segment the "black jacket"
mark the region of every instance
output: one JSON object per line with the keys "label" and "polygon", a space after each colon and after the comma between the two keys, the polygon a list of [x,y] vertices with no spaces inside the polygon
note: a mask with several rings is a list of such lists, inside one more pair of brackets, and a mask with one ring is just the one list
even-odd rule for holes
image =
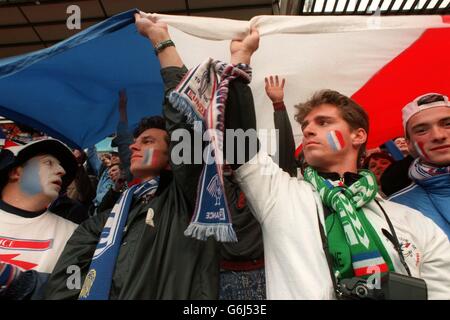
{"label": "black jacket", "polygon": [[[202,165],[172,165],[172,171],[161,173],[160,184],[154,198],[147,203],[133,200],[112,280],[110,299],[216,299],[218,295],[218,256],[217,244],[211,239],[205,242],[192,239],[183,234],[189,223],[194,208],[197,185]],[[109,214],[107,211],[84,222],[78,227],[69,241],[56,266],[48,282],[45,294],[46,299],[77,299],[80,289],[68,289],[66,283],[69,275],[65,272],[70,265],[78,265],[81,270],[81,284],[84,281],[101,232]],[[169,133],[181,127],[191,131],[177,111],[166,101],[164,111]],[[176,86],[186,71],[186,68],[166,68],[161,71],[165,85],[166,94]],[[146,224],[145,219],[150,207],[154,212],[154,227]],[[176,143],[171,141],[169,153]]]}

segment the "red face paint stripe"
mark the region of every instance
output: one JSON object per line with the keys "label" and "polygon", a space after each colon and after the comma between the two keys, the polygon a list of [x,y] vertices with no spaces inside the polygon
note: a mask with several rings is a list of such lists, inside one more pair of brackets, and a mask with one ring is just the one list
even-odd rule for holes
{"label": "red face paint stripe", "polygon": [[335,131],[336,137],[338,140],[342,150],[343,147],[344,149],[345,143],[342,133],[339,131],[337,130]]}

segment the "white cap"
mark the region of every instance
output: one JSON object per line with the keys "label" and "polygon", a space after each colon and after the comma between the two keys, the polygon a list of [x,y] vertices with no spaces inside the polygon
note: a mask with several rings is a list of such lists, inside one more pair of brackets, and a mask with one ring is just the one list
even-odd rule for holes
{"label": "white cap", "polygon": [[414,115],[419,112],[430,108],[437,107],[450,107],[449,100],[447,96],[437,93],[427,93],[416,98],[411,102],[409,103],[402,109],[403,127],[406,133],[406,125],[409,119]]}

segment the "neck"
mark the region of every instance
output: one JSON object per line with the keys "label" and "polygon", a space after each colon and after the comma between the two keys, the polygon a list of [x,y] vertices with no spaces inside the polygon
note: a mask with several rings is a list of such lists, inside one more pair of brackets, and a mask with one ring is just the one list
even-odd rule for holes
{"label": "neck", "polygon": [[150,174],[148,175],[147,175],[143,177],[141,177],[141,178],[143,182],[152,180],[153,179],[157,177],[159,175],[154,174]]}
{"label": "neck", "polygon": [[30,196],[22,192],[18,186],[14,184],[7,184],[3,189],[1,195],[3,201],[8,204],[15,207],[26,211],[35,212],[41,211],[45,209],[49,205],[51,201],[46,197],[40,194],[34,196]]}
{"label": "neck", "polygon": [[346,172],[356,173],[358,172],[356,164],[352,165],[351,164],[341,163],[342,164],[338,164],[325,167],[315,167],[316,170],[320,172],[327,173],[335,173],[339,174],[340,177],[343,177]]}

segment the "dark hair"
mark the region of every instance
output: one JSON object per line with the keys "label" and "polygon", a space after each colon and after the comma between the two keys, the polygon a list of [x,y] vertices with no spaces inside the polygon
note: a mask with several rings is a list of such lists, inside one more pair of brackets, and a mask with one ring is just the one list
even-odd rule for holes
{"label": "dark hair", "polygon": [[[364,109],[354,101],[348,97],[336,91],[326,89],[317,92],[307,101],[294,106],[299,110],[295,116],[295,120],[302,125],[306,116],[315,108],[325,104],[329,104],[335,106],[339,111],[345,122],[354,130],[361,128],[365,130],[368,135],[369,131],[369,121],[368,116]],[[359,163],[361,158],[365,152],[366,148],[366,142],[360,148],[358,152],[358,159],[357,163]]]}
{"label": "dark hair", "polygon": [[385,159],[393,163],[396,161],[392,158],[392,156],[387,153],[382,151],[383,152],[375,152],[373,153],[369,156],[364,159],[363,168],[368,169],[370,162],[371,159],[375,160],[380,159]]}
{"label": "dark hair", "polygon": [[[153,116],[149,117],[145,117],[141,119],[133,133],[133,135],[135,139],[145,131],[149,129],[158,129],[163,130],[167,132],[166,128],[165,119],[160,116]],[[170,143],[170,140],[168,134],[167,134],[165,138],[167,145],[171,144]]]}

